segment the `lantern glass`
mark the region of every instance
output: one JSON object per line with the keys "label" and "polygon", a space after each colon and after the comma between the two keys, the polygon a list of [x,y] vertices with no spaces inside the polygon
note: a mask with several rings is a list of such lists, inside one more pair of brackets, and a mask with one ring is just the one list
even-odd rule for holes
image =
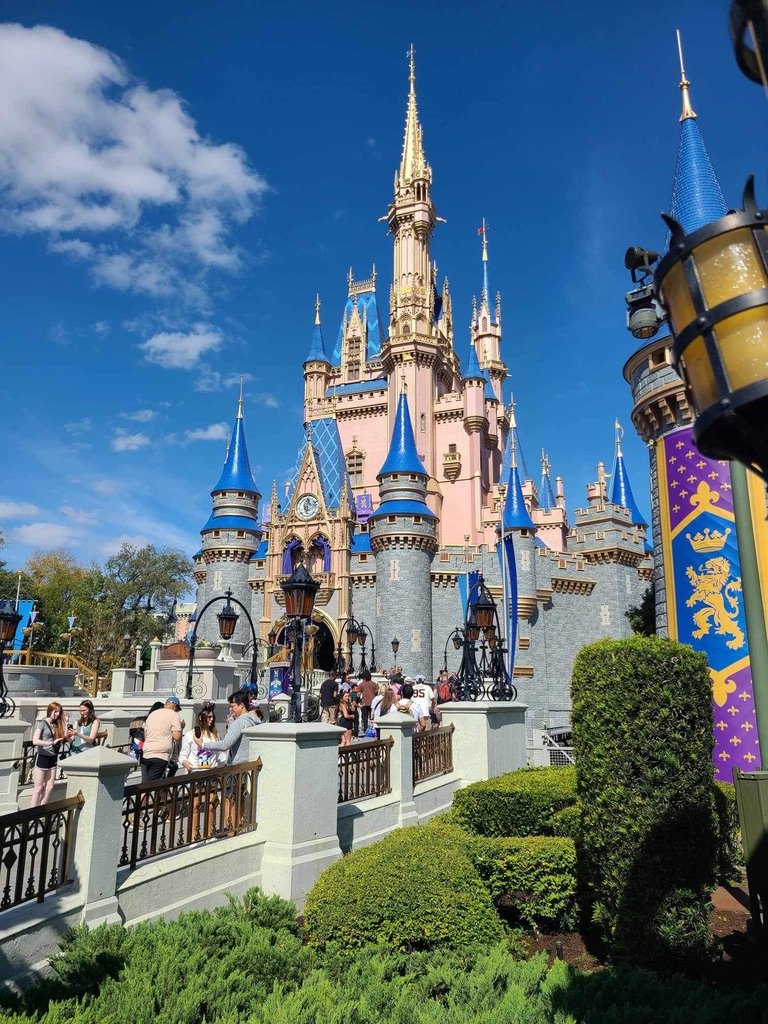
{"label": "lantern glass", "polygon": [[670,319],[674,334],[677,335],[697,317],[685,275],[683,262],[681,261],[673,266],[664,277],[661,287],[662,298]]}
{"label": "lantern glass", "polygon": [[399,640],[395,637],[391,642],[392,653],[396,655],[399,649]]}
{"label": "lantern glass", "polygon": [[731,390],[734,391],[765,379],[768,374],[768,321],[765,307],[759,307],[738,313],[719,324],[716,329],[722,360],[725,366]]}
{"label": "lantern glass", "polygon": [[220,638],[226,641],[231,640],[235,630],[239,616],[228,599],[224,608],[217,616],[219,627]]}
{"label": "lantern glass", "polygon": [[471,641],[475,641],[478,639],[480,631],[479,626],[475,622],[471,621],[465,625],[465,635],[467,640]]}
{"label": "lantern glass", "polygon": [[493,621],[495,607],[492,601],[486,592],[481,592],[474,606],[474,620],[478,627],[483,630],[492,625]]}
{"label": "lantern glass", "polygon": [[496,648],[498,642],[495,633],[489,637],[486,633],[486,636],[490,649],[493,650]]}
{"label": "lantern glass", "polygon": [[281,584],[285,597],[286,616],[290,618],[300,617],[308,620],[311,619],[316,594],[319,588],[319,583],[313,579],[303,566],[298,566],[287,580],[283,580]]}
{"label": "lantern glass", "polygon": [[277,635],[274,629],[271,629],[267,635],[267,640],[269,645],[273,647],[277,639]]}
{"label": "lantern glass", "polygon": [[697,414],[716,402],[719,396],[711,361],[703,337],[699,336],[692,341],[685,349],[680,360],[682,369],[691,390],[691,395]]}
{"label": "lantern glass", "polygon": [[495,625],[490,625],[485,628],[484,633],[486,640],[490,640],[496,636]]}
{"label": "lantern glass", "polygon": [[765,287],[765,275],[750,229],[745,227],[737,230],[718,235],[696,247],[692,253],[707,307],[711,309],[721,303],[750,291]]}
{"label": "lantern glass", "polygon": [[461,649],[463,645],[463,641],[460,635],[455,635],[452,640],[454,648],[457,650]]}
{"label": "lantern glass", "polygon": [[354,645],[358,640],[358,636],[357,627],[354,622],[349,622],[346,628],[347,640],[350,645]]}

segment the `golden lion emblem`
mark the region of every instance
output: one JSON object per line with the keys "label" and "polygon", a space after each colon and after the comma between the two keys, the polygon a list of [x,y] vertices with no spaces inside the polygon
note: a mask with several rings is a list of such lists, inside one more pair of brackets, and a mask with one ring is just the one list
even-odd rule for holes
{"label": "golden lion emblem", "polygon": [[686,568],[686,573],[693,589],[693,593],[686,602],[688,608],[700,603],[705,606],[693,614],[694,629],[692,636],[698,639],[708,634],[714,625],[716,634],[731,636],[725,643],[728,648],[734,650],[743,646],[745,641],[744,634],[738,625],[739,602],[733,592],[742,590],[741,578],[730,580],[731,564],[725,557],[713,557],[698,568],[702,571],[698,573],[690,566]]}

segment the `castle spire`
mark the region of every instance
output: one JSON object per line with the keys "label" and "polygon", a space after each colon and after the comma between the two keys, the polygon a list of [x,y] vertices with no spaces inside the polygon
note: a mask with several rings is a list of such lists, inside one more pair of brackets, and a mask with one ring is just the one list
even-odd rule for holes
{"label": "castle spire", "polygon": [[425,176],[427,166],[423,150],[422,129],[419,121],[415,85],[415,72],[414,49],[412,44],[409,51],[409,90],[403,147],[399,175],[401,183]]}
{"label": "castle spire", "polygon": [[683,108],[681,116],[680,139],[670,209],[670,216],[678,222],[686,233],[691,233],[709,222],[725,215],[727,208],[720,185],[711,163],[700,132],[697,119],[690,104],[689,85],[682,61],[682,49],[680,45],[681,80],[680,85],[683,96]]}
{"label": "castle spire", "polygon": [[224,466],[220,477],[211,494],[223,491],[239,491],[260,496],[258,488],[253,478],[248,455],[244,428],[243,411],[243,378],[241,378],[241,387],[237,415],[228,448]]}
{"label": "castle spire", "polygon": [[320,297],[318,293],[316,297],[315,306],[314,328],[310,348],[305,364],[311,362],[329,362],[323,339],[320,314]]}
{"label": "castle spire", "polygon": [[423,477],[428,477],[417,450],[410,415],[406,391],[402,390],[399,398],[389,451],[386,459],[378,474],[379,479],[386,474],[417,474]]}
{"label": "castle spire", "polygon": [[490,294],[488,283],[488,257],[487,234],[487,228],[485,218],[482,221],[482,226],[478,231],[482,237],[482,251],[483,273],[483,286],[481,298],[481,303],[488,307]]}
{"label": "castle spire", "polygon": [[632,490],[624,461],[621,445],[621,441],[624,432],[617,418],[615,424],[615,453],[610,500],[612,504],[628,509],[631,515],[633,525],[646,527],[647,525],[637,506]]}
{"label": "castle spire", "polygon": [[680,118],[680,122],[690,118],[695,119],[697,116],[692,107],[689,93],[690,83],[687,79],[685,72],[680,29],[676,31],[681,77],[679,87],[682,94],[682,112]]}
{"label": "castle spire", "polygon": [[533,531],[535,527],[525,503],[520,476],[517,464],[516,441],[513,433],[510,433],[510,464],[506,488],[503,513],[503,530],[526,529]]}
{"label": "castle spire", "polygon": [[541,454],[542,477],[541,486],[539,492],[539,508],[548,512],[556,507],[556,502],[552,487],[550,475],[551,464],[546,452],[543,448]]}

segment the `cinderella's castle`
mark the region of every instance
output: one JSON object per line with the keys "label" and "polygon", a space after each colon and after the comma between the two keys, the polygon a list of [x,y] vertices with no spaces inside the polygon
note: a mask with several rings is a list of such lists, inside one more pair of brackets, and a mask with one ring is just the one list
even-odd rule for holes
{"label": "cinderella's castle", "polygon": [[[314,655],[318,667],[331,669],[339,640],[346,651],[345,621],[352,615],[372,630],[379,668],[395,664],[390,641],[399,639],[396,663],[406,672],[432,678],[442,665],[447,637],[463,620],[468,575],[480,570],[497,601],[502,597],[499,536],[512,537],[517,579],[514,681],[535,728],[562,727],[568,723],[571,667],[576,653],[585,642],[631,632],[624,612],[639,602],[653,575],[643,521],[631,492],[618,439],[611,478],[598,463],[597,481],[587,486],[586,505],[569,521],[562,479],[551,480],[548,458],[542,454],[542,478],[538,488],[528,474],[512,407],[505,405],[502,389],[509,372],[503,354],[501,298],[489,290],[487,241],[483,232],[481,292],[472,308],[470,348],[460,353],[454,346],[454,313],[447,279],[440,285],[430,249],[438,218],[432,196],[433,174],[424,152],[412,53],[404,141],[387,217],[394,255],[388,319],[381,317],[375,270],[365,281],[347,277],[348,296],[334,345],[326,342],[317,303],[313,333],[304,365],[304,437],[293,476],[283,496],[275,486],[265,509],[249,465],[241,399],[223,470],[212,491],[212,514],[202,529],[202,547],[195,557],[198,606],[229,588],[248,608],[262,637],[283,627],[281,580],[301,561],[321,584],[316,601]],[[457,668],[460,654],[449,644],[448,668]],[[245,644],[250,636],[242,621],[234,639]],[[214,633],[216,621],[212,614],[198,634]]]}

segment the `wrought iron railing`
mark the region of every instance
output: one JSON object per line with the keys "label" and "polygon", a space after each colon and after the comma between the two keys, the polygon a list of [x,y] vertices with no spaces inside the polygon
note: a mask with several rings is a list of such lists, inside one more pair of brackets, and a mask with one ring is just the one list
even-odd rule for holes
{"label": "wrought iron railing", "polygon": [[576,765],[575,754],[573,746],[567,746],[559,743],[546,733],[542,733],[542,739],[544,746],[548,748],[550,766],[557,767],[561,767],[571,765]]}
{"label": "wrought iron railing", "polygon": [[69,871],[69,855],[74,835],[76,809],[83,807],[84,797],[80,792],[77,796],[0,816],[0,911],[9,909],[25,902],[35,900],[42,902],[47,894],[70,882]]}
{"label": "wrought iron railing", "polygon": [[257,782],[262,762],[258,760],[221,769],[199,770],[188,774],[154,782],[133,784],[125,788],[123,803],[123,839],[119,865],[134,868],[139,862],[215,838],[236,835],[253,830],[256,824]]}
{"label": "wrought iron railing", "polygon": [[452,749],[452,737],[455,726],[451,725],[415,734],[413,738],[413,784],[418,783],[430,778],[449,773],[453,770]]}
{"label": "wrought iron railing", "polygon": [[370,740],[340,748],[338,758],[339,788],[338,802],[342,803],[382,795],[391,792],[390,775],[390,752],[394,742],[391,737],[385,740]]}

